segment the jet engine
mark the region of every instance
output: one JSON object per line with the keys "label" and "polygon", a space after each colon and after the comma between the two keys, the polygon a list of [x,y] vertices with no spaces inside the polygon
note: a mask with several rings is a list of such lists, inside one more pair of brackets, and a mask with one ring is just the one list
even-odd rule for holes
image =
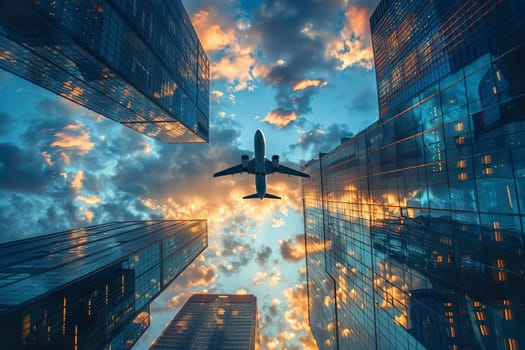
{"label": "jet engine", "polygon": [[246,169],[248,167],[249,161],[249,156],[247,155],[242,155],[241,158],[241,165],[243,169]]}
{"label": "jet engine", "polygon": [[272,158],[272,164],[275,169],[277,169],[279,166],[279,156],[277,155],[273,155]]}

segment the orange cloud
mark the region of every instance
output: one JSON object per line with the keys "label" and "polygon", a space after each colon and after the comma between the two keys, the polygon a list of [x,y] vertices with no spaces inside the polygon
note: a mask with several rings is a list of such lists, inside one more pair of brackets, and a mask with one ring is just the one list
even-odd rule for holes
{"label": "orange cloud", "polygon": [[297,114],[295,111],[287,112],[279,110],[274,110],[270,112],[269,112],[262,121],[273,125],[279,128],[280,128],[284,127],[288,125],[293,121],[297,119]]}
{"label": "orange cloud", "polygon": [[301,337],[299,339],[300,342],[303,350],[318,350],[319,348],[315,340],[315,339],[311,333],[310,332],[307,336]]}
{"label": "orange cloud", "polygon": [[272,218],[272,226],[273,228],[277,228],[281,227],[285,225],[285,221],[281,218]]}
{"label": "orange cloud", "polygon": [[74,189],[78,194],[82,188],[82,182],[84,178],[84,175],[83,170],[79,170],[74,176],[71,182],[70,187]]}
{"label": "orange cloud", "polygon": [[255,56],[256,45],[249,42],[247,32],[249,24],[241,25],[237,22],[220,17],[216,8],[211,7],[205,10],[201,10],[194,15],[192,21],[203,46],[206,51],[215,53],[219,57],[212,61],[210,69],[211,75],[211,79],[225,79],[232,85],[234,91],[253,88],[253,83],[255,78],[265,73],[264,68],[258,66]]}
{"label": "orange cloud", "polygon": [[309,87],[324,87],[327,85],[327,81],[318,79],[305,79],[295,83],[292,87],[292,91],[296,91],[303,90]]}
{"label": "orange cloud", "polygon": [[272,287],[273,287],[279,284],[282,279],[282,274],[278,272],[274,272],[270,274],[269,279],[269,286]]}
{"label": "orange cloud", "polygon": [[91,205],[97,204],[102,202],[102,200],[96,196],[92,195],[93,196],[86,196],[78,195],[75,199],[79,201],[82,201],[88,204],[93,204]]}
{"label": "orange cloud", "polygon": [[53,164],[53,162],[51,156],[48,152],[44,151],[40,153],[43,158],[45,163],[50,166],[54,165]]}
{"label": "orange cloud", "polygon": [[373,65],[373,52],[371,44],[369,24],[370,13],[368,9],[364,7],[352,6],[345,11],[345,23],[343,28],[340,33],[339,37],[329,40],[327,44],[326,54],[331,57],[335,58],[340,62],[338,69],[343,70],[349,67],[358,66],[363,67],[367,69],[371,69]]}
{"label": "orange cloud", "polygon": [[193,288],[199,286],[207,286],[213,283],[217,280],[216,267],[212,264],[208,266],[203,265],[195,267],[192,272],[192,278],[187,281],[186,286],[188,288]]}
{"label": "orange cloud", "polygon": [[285,261],[294,262],[304,260],[305,256],[304,235],[300,234],[294,237],[287,240],[286,241],[282,240],[279,241],[281,255]]}
{"label": "orange cloud", "polygon": [[83,221],[87,221],[88,223],[92,223],[92,221],[94,217],[94,213],[85,207],[80,207],[80,209],[83,213],[84,214],[82,218]]}
{"label": "orange cloud", "polygon": [[203,46],[206,51],[215,51],[223,49],[228,46],[235,45],[236,43],[235,32],[233,27],[225,28],[217,22],[217,11],[214,7],[207,10],[200,10],[193,16],[192,23],[199,36],[199,38]]}
{"label": "orange cloud", "polygon": [[253,82],[255,76],[253,67],[256,65],[256,61],[250,51],[246,52],[240,51],[231,55],[225,56],[211,64],[211,79],[217,79],[224,78],[230,83],[234,85],[234,92],[248,88],[249,82]]}
{"label": "orange cloud", "polygon": [[294,286],[294,288],[288,288],[283,291],[282,294],[288,301],[288,310],[284,314],[285,320],[290,328],[295,331],[303,331],[310,332],[307,315],[308,315],[308,303],[306,287],[306,282]]}
{"label": "orange cloud", "polygon": [[260,284],[267,278],[268,274],[265,272],[257,272],[253,280],[254,285],[258,285]]}
{"label": "orange cloud", "polygon": [[63,129],[73,133],[59,132],[55,134],[56,139],[52,144],[51,142],[51,147],[58,147],[77,151],[79,155],[84,155],[90,151],[95,145],[90,139],[90,135],[88,131],[81,130],[82,124],[70,124]]}

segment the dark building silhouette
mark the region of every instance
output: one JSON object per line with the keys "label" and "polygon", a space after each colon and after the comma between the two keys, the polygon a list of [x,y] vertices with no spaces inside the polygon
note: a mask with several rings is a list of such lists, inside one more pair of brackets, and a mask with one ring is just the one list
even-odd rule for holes
{"label": "dark building silhouette", "polygon": [[149,305],[154,298],[207,247],[207,222],[202,220],[190,221],[142,221],[118,222],[82,228],[0,244],[0,348],[5,349],[129,349],[143,333],[150,323]]}
{"label": "dark building silhouette", "polygon": [[133,0],[126,1],[102,0],[69,1],[65,0],[6,0],[0,2],[0,67],[137,131],[167,143],[207,142],[209,122],[209,62],[180,0],[171,1]]}
{"label": "dark building silhouette", "polygon": [[312,178],[303,180],[310,326],[320,349],[519,349],[525,347],[525,296],[525,248],[524,239],[525,195],[525,70],[520,62],[525,62],[525,2],[516,0],[492,1],[382,0],[372,16],[371,21],[380,111],[380,119],[335,149],[309,162],[304,169]]}
{"label": "dark building silhouette", "polygon": [[150,349],[155,350],[170,349],[193,350],[253,350],[259,348],[259,337],[257,315],[257,301],[255,296],[250,295],[193,294],[155,342]]}

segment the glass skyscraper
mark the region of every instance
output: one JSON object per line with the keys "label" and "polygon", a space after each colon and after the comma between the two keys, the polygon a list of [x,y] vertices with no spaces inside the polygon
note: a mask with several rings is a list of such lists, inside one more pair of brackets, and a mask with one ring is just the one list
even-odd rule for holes
{"label": "glass skyscraper", "polygon": [[180,0],[92,0],[78,1],[56,0],[1,0],[0,5],[0,67],[137,131],[166,143],[208,142],[209,121],[209,63],[188,16]]}
{"label": "glass skyscraper", "polygon": [[207,224],[205,220],[190,221],[142,221],[118,222],[87,227],[0,244],[0,348],[5,349],[129,349],[150,324],[149,305],[154,298],[207,247]]}
{"label": "glass skyscraper", "polygon": [[383,0],[372,15],[371,22],[380,111],[380,119],[351,139],[343,139],[339,147],[309,162],[304,168],[312,177],[303,181],[310,325],[320,349],[516,349],[525,348],[525,249],[524,238],[525,210],[525,33],[525,2],[521,0],[450,0]]}
{"label": "glass skyscraper", "polygon": [[255,296],[250,295],[193,294],[154,343],[150,349],[155,350],[169,349],[192,350],[253,350],[259,348],[259,337],[257,317],[257,301]]}

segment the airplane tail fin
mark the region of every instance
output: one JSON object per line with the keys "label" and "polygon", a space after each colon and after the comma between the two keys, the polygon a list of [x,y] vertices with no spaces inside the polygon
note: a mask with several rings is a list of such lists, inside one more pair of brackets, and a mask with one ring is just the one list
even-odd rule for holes
{"label": "airplane tail fin", "polygon": [[[264,198],[273,199],[280,199],[282,198],[268,193],[265,193]],[[258,193],[255,193],[255,194],[244,196],[243,199],[252,199],[259,198],[259,197]]]}

